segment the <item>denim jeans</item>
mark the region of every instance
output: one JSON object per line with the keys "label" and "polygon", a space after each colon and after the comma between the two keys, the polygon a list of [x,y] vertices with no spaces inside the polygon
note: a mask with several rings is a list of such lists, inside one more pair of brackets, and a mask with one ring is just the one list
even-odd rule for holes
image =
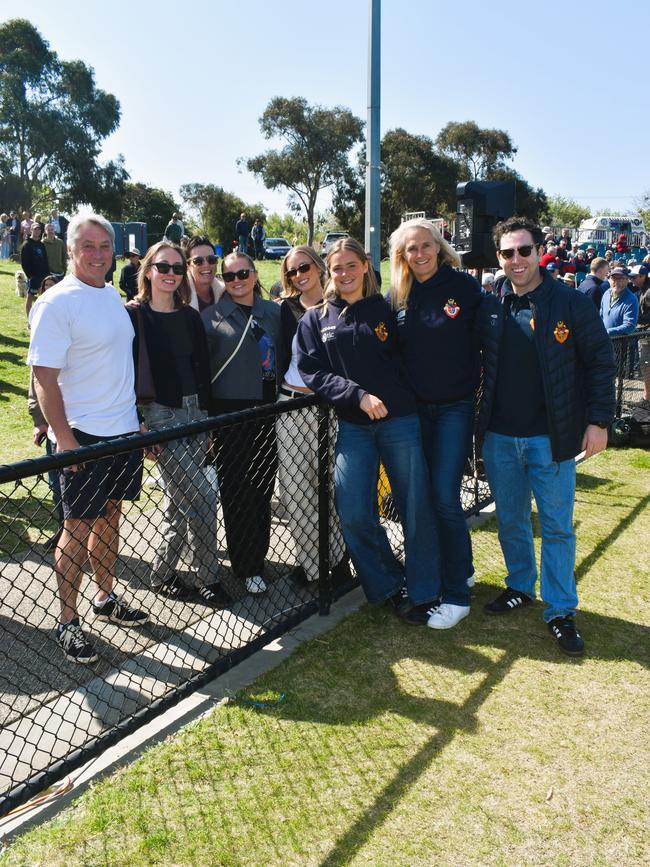
{"label": "denim jeans", "polygon": [[242,252],[247,254],[248,250],[248,237],[245,235],[238,235],[238,252]]}
{"label": "denim jeans", "polygon": [[[208,435],[204,433],[164,443],[157,461],[160,472],[162,486],[168,500],[160,527],[161,540],[152,565],[152,587],[158,587],[172,579],[182,555],[184,546],[188,544],[196,570],[198,586],[208,585],[216,581],[219,564],[216,535],[217,509],[217,497],[203,470],[208,448]],[[208,413],[200,409],[197,395],[183,397],[183,407],[168,407],[154,402],[142,406],[141,411],[149,430],[162,430],[204,419]]]}
{"label": "denim jeans", "polygon": [[499,539],[508,572],[505,584],[534,598],[537,573],[531,521],[531,490],[535,498],[541,530],[541,573],[540,594],[547,606],[543,616],[546,622],[558,617],[574,614],[578,602],[574,573],[576,542],[573,527],[573,509],[575,490],[575,460],[553,461],[549,437],[545,436],[518,438],[488,432],[485,437],[483,456],[487,476],[496,503]]}
{"label": "denim jeans", "polygon": [[[408,594],[414,605],[436,600],[440,592],[439,551],[417,414],[361,425],[339,420],[335,462],[336,504],[346,545],[369,602],[380,602],[398,591],[406,578]],[[377,487],[380,461],[384,464],[391,485],[392,495],[403,525],[404,534],[405,564],[403,568],[392,549],[385,530],[379,522]]]}
{"label": "denim jeans", "polygon": [[442,587],[441,598],[443,602],[466,606],[470,605],[470,593],[466,581],[473,571],[470,539],[460,497],[462,477],[471,446],[474,416],[474,402],[470,399],[447,404],[420,404],[419,411],[424,451],[427,461],[441,554],[441,577]]}

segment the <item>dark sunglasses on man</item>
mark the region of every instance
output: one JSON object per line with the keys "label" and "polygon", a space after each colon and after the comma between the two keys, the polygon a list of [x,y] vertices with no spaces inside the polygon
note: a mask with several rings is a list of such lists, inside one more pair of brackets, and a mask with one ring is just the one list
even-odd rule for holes
{"label": "dark sunglasses on man", "polygon": [[507,260],[512,259],[516,251],[522,258],[528,258],[537,247],[537,245],[523,245],[516,248],[508,248],[499,250],[498,253],[501,257]]}

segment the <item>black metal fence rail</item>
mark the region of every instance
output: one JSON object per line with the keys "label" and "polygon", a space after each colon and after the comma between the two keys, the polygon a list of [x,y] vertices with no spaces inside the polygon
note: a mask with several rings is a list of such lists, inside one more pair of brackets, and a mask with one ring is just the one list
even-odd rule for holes
{"label": "black metal fence rail", "polygon": [[[122,438],[68,452],[0,467],[0,642],[3,664],[0,670],[0,816],[7,813],[156,714],[318,611],[326,616],[332,600],[356,584],[346,560],[333,503],[332,473],[336,423],[332,411],[308,397]],[[92,521],[84,515],[97,506],[96,490],[107,482],[106,499],[118,500],[141,469],[144,453],[144,476],[139,499],[123,501],[117,548],[91,537]],[[98,659],[83,665],[66,657],[56,633],[61,601],[66,599],[81,569],[76,609],[82,631]],[[145,623],[131,625],[98,619],[92,605],[108,576],[121,603],[148,616]],[[470,460],[461,494],[468,515],[489,501],[489,488]],[[63,480],[76,529],[55,548],[50,541],[59,528],[58,496],[48,484]],[[394,547],[401,551],[401,530],[383,474],[378,491],[379,509]],[[247,584],[253,569],[263,578],[266,591],[256,595]],[[203,586],[218,579],[218,600],[206,601],[201,594]],[[181,587],[183,599],[161,595],[160,581],[165,592]]]}
{"label": "black metal fence rail", "polygon": [[650,329],[638,329],[632,334],[612,337],[616,366],[616,418],[610,432],[610,444],[620,446],[632,445],[650,447],[650,405],[644,398],[644,376],[648,376],[648,366],[650,362],[645,360],[650,356]]}

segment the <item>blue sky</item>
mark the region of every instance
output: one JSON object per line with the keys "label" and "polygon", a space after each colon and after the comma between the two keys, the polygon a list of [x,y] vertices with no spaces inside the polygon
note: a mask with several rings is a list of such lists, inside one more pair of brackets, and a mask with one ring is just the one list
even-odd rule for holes
{"label": "blue sky", "polygon": [[[131,178],[175,192],[183,182],[217,183],[250,202],[260,201],[270,210],[286,211],[286,193],[269,191],[235,163],[238,157],[252,156],[269,145],[259,134],[258,118],[273,95],[303,96],[311,103],[345,106],[366,119],[368,0],[274,0],[250,0],[240,5],[222,0],[114,2],[101,4],[95,0],[33,0],[23,7],[3,2],[0,18],[27,17],[64,59],[81,58],[95,69],[97,85],[119,97],[122,109],[121,128],[105,142],[107,158],[123,152]],[[593,208],[632,209],[633,198],[650,189],[650,113],[647,109],[648,50],[650,31],[645,3],[633,0],[622,10],[602,0],[536,6],[524,3],[442,2],[435,0],[382,0],[382,134],[398,126],[433,138],[447,122],[472,119],[481,126],[507,129],[519,150],[512,165],[534,186],[575,199]]]}

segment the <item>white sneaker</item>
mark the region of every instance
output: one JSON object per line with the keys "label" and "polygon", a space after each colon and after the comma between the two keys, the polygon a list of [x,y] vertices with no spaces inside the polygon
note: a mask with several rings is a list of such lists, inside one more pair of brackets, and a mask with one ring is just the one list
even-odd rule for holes
{"label": "white sneaker", "polygon": [[268,587],[260,575],[245,578],[245,585],[247,592],[254,595],[265,593]]}
{"label": "white sneaker", "polygon": [[437,629],[448,629],[453,627],[457,624],[470,613],[470,606],[462,606],[449,603],[442,603],[431,615],[428,620],[427,624],[430,628]]}
{"label": "white sneaker", "polygon": [[474,571],[471,576],[469,576],[467,580],[467,584],[468,588],[473,588],[476,582],[476,574]]}

